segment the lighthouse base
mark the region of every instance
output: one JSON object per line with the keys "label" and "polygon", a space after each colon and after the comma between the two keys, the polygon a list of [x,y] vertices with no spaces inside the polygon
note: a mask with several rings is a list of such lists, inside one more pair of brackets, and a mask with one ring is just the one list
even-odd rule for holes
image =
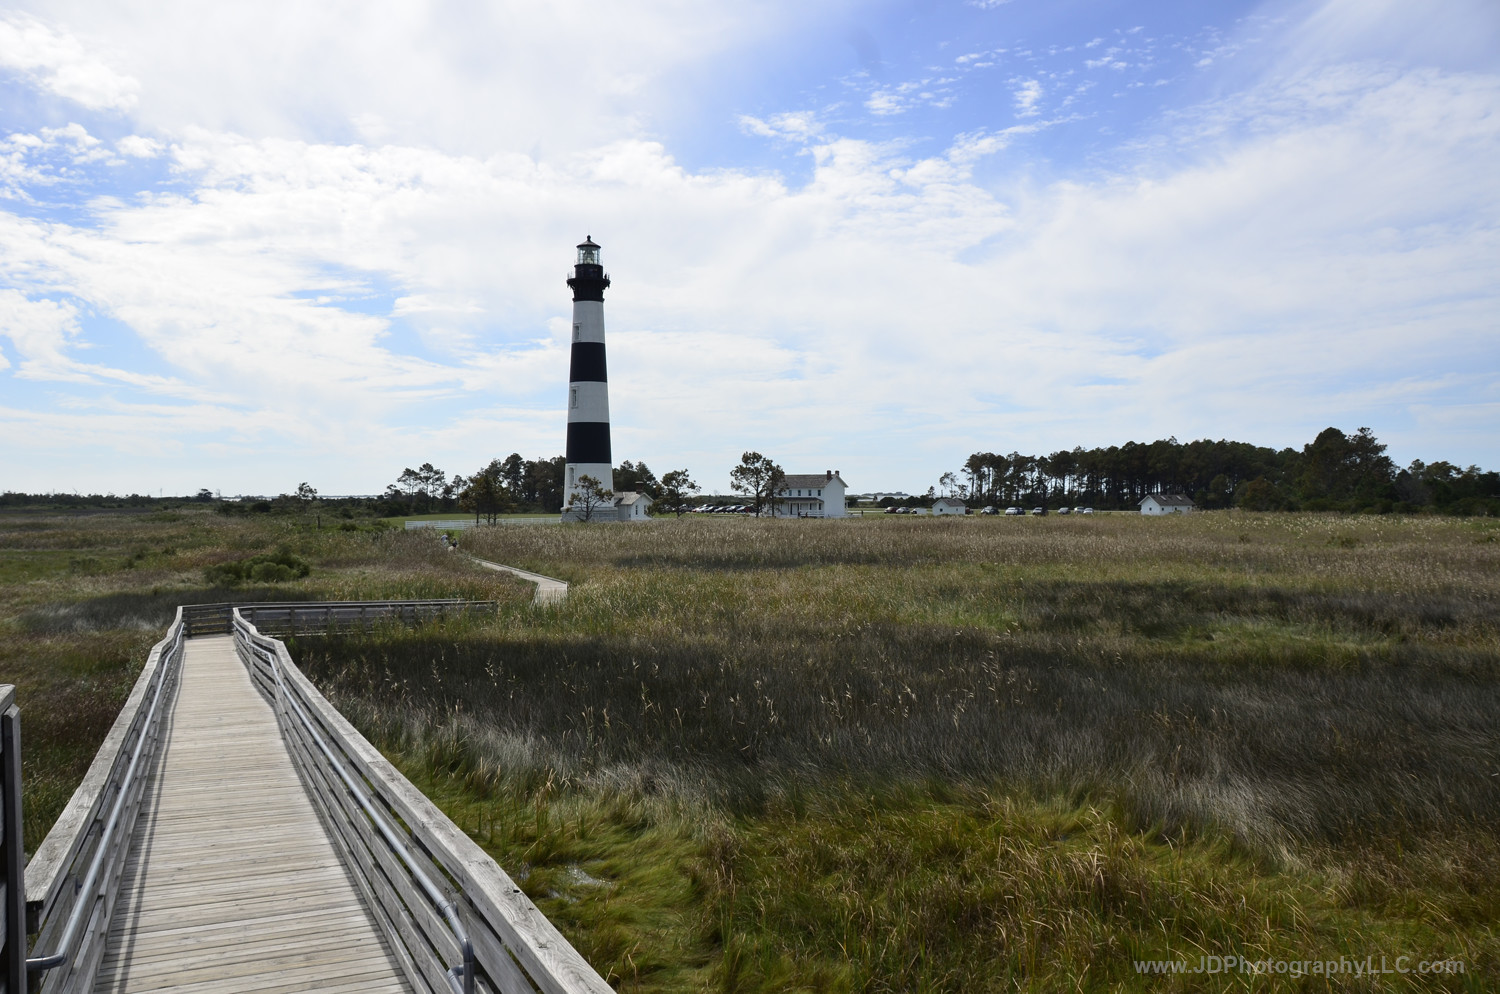
{"label": "lighthouse base", "polygon": [[612,465],[606,463],[568,463],[565,468],[564,505],[561,514],[562,522],[579,521],[612,521],[617,519],[613,494],[587,509],[583,506],[580,496],[579,481],[586,477],[596,480],[604,491],[613,491]]}

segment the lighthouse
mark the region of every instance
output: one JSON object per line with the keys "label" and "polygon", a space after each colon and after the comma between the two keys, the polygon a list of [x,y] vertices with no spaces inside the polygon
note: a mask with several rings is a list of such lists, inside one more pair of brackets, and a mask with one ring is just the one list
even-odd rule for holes
{"label": "lighthouse", "polygon": [[600,262],[600,247],[590,237],[577,246],[577,260],[574,275],[566,281],[573,292],[573,301],[563,520],[578,520],[582,515],[567,508],[578,490],[578,481],[586,475],[598,480],[603,489],[613,489],[603,310],[603,292],[611,283]]}

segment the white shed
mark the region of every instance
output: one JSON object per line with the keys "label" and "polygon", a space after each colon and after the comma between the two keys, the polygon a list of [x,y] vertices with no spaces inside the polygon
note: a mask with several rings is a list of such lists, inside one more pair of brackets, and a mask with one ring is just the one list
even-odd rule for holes
{"label": "white shed", "polygon": [[967,505],[961,500],[951,497],[937,499],[932,506],[932,515],[963,515],[967,513]]}
{"label": "white shed", "polygon": [[613,500],[613,507],[619,521],[642,521],[647,520],[649,508],[653,502],[652,498],[642,493],[623,491],[615,494]]}
{"label": "white shed", "polygon": [[1148,495],[1140,503],[1140,510],[1143,515],[1181,514],[1191,512],[1195,506],[1192,500],[1182,494],[1171,494],[1160,493]]}

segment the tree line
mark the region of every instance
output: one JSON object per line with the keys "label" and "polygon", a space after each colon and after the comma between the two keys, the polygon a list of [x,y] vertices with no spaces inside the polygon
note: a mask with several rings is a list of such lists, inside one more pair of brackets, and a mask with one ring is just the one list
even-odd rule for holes
{"label": "tree line", "polygon": [[960,471],[945,473],[932,493],[966,498],[970,503],[1015,506],[1090,506],[1102,509],[1133,509],[1151,493],[1182,493],[1207,509],[1409,512],[1429,509],[1452,514],[1500,515],[1500,473],[1439,462],[1416,461],[1399,469],[1369,427],[1347,434],[1331,426],[1302,448],[1275,449],[1227,440],[1179,442],[1177,438],[1088,449],[1081,447],[1045,455],[973,453]]}
{"label": "tree line", "polygon": [[[450,476],[430,463],[404,469],[381,497],[381,513],[392,516],[458,511],[473,513],[476,519],[493,522],[504,513],[558,513],[563,509],[566,496],[564,478],[566,459],[561,455],[546,459],[524,459],[516,452],[502,459],[494,459],[470,475],[456,474]],[[606,489],[596,481],[587,491],[590,512],[620,492],[641,492],[652,498],[658,511],[682,513],[690,508],[700,488],[685,469],[665,472],[660,479],[644,462],[622,461],[612,472],[614,489]]]}
{"label": "tree line", "polygon": [[[502,513],[553,513],[562,511],[567,493],[564,483],[565,456],[542,460],[525,460],[516,452],[503,459],[495,459],[471,475],[450,475],[428,463],[403,470],[382,496],[384,514],[395,516],[460,510],[474,514],[476,521],[495,522]],[[619,492],[642,492],[653,499],[653,513],[683,514],[697,504],[701,488],[685,468],[666,472],[659,479],[644,461],[625,460],[612,469],[613,489],[605,488],[601,481],[586,476],[580,479],[578,492],[569,506],[588,521]],[[756,452],[745,452],[730,474],[732,489],[749,497],[754,514],[775,513],[775,494],[784,486],[785,472],[773,460]]]}
{"label": "tree line", "polygon": [[[1204,509],[1412,512],[1428,510],[1451,514],[1500,516],[1500,473],[1438,461],[1397,467],[1369,427],[1347,434],[1331,426],[1302,448],[1273,449],[1229,440],[1180,442],[1175,438],[1088,449],[1077,447],[1044,455],[973,453],[959,470],[946,473],[928,494],[905,502],[930,504],[937,496],[960,496],[975,506],[1090,506],[1102,509],[1133,509],[1150,493],[1183,493]],[[516,453],[491,461],[471,475],[449,474],[429,463],[406,469],[378,497],[317,501],[317,491],[304,482],[296,492],[251,504],[224,502],[207,488],[192,497],[0,493],[0,508],[142,510],[196,503],[216,505],[225,513],[309,510],[315,503],[337,513],[388,516],[464,511],[492,521],[502,513],[558,513],[564,505],[565,456],[527,460]],[[700,488],[683,469],[656,476],[644,462],[624,461],[613,470],[614,490],[644,492],[656,501],[655,511],[681,514],[697,503]],[[775,512],[775,498],[786,476],[778,464],[757,452],[746,452],[731,472],[732,490],[748,497],[754,513]]]}

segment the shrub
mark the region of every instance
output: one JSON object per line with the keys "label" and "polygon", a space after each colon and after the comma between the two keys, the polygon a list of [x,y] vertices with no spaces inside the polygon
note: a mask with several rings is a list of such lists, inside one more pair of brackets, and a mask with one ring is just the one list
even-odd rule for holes
{"label": "shrub", "polygon": [[257,582],[266,582],[271,583],[282,582],[296,578],[300,575],[289,566],[273,562],[264,562],[255,565],[251,570],[249,578]]}
{"label": "shrub", "polygon": [[243,560],[211,566],[205,569],[205,578],[212,584],[223,586],[235,586],[247,580],[268,583],[283,582],[308,576],[311,571],[310,563],[283,548],[273,553],[264,553]]}

